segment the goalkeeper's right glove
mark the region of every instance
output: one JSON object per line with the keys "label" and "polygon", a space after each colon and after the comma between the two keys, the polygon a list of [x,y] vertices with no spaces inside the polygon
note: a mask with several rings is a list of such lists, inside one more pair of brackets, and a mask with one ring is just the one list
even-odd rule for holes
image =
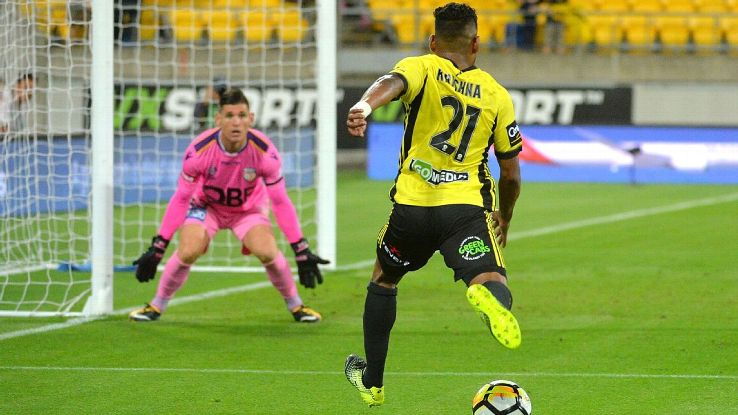
{"label": "goalkeeper's right glove", "polygon": [[137,266],[135,274],[138,281],[141,282],[147,282],[155,278],[158,265],[161,261],[169,243],[169,240],[165,239],[162,236],[158,235],[153,238],[150,246],[147,251],[142,254],[133,264]]}

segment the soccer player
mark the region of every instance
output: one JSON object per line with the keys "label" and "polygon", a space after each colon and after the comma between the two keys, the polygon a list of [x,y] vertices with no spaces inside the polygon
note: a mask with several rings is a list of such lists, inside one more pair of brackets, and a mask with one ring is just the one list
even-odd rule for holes
{"label": "soccer player", "polygon": [[[406,273],[422,268],[437,249],[441,252],[447,266],[453,270],[455,280],[463,280],[467,286],[466,297],[493,335],[503,346],[513,349],[521,344],[521,334],[517,321],[511,312],[512,296],[507,284],[507,274],[501,248],[506,245],[508,229],[521,185],[518,157],[522,141],[509,93],[491,75],[474,65],[480,44],[477,34],[477,17],[474,9],[465,4],[451,3],[435,9],[435,32],[430,38],[431,54],[403,59],[387,74],[377,79],[351,109],[347,118],[348,131],[355,136],[363,136],[367,127],[366,119],[373,110],[396,99],[402,100],[406,110],[405,126],[399,161],[399,170],[390,194],[393,205],[387,224],[379,231],[373,274],[367,288],[363,318],[365,359],[352,354],[345,361],[345,375],[369,406],[383,405],[384,399],[383,376],[390,335],[396,316],[397,285]],[[491,146],[500,167],[498,211],[494,181],[487,164]]]}
{"label": "soccer player", "polygon": [[276,148],[264,133],[252,128],[254,116],[242,91],[234,88],[224,91],[220,98],[215,128],[204,131],[186,149],[177,188],[169,202],[157,235],[148,249],[136,262],[136,278],[141,282],[147,282],[155,277],[157,267],[174,233],[179,229],[180,244],[166,263],[156,294],[150,304],[129,314],[132,321],[151,321],[158,320],[176,291],[186,282],[192,264],[206,252],[210,241],[219,229],[230,229],[241,242],[243,255],[253,254],[262,263],[271,282],[283,297],[288,309],[296,321],[310,323],[321,321],[321,314],[304,305],[298,293],[288,262],[277,246],[268,215],[269,203],[279,226],[290,243],[295,255],[300,283],[308,289],[322,283],[322,276],[317,264],[327,264],[327,261],[312,253],[302,233],[294,206],[288,196],[281,170],[281,158]]}

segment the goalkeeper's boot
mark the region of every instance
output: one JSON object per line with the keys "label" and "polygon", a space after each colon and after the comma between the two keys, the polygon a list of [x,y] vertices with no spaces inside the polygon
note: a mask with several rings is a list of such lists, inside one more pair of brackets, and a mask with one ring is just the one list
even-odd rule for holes
{"label": "goalkeeper's boot", "polygon": [[364,384],[362,379],[367,364],[365,360],[357,355],[352,354],[347,357],[344,369],[347,380],[358,390],[363,400],[369,407],[382,405],[384,402],[384,387],[371,387],[367,388]]}
{"label": "goalkeeper's boot", "polygon": [[300,305],[290,311],[297,322],[306,323],[315,323],[321,321],[322,317],[320,313],[304,305]]}
{"label": "goalkeeper's boot", "polygon": [[159,319],[161,315],[160,309],[153,305],[147,303],[144,307],[133,311],[129,315],[129,319],[132,321],[138,321],[142,322],[151,321],[155,321]]}
{"label": "goalkeeper's boot", "polygon": [[507,348],[514,349],[520,346],[521,342],[521,332],[517,321],[513,314],[499,302],[487,288],[480,284],[475,284],[468,287],[466,294],[468,300],[471,305],[479,314],[483,321],[497,341]]}

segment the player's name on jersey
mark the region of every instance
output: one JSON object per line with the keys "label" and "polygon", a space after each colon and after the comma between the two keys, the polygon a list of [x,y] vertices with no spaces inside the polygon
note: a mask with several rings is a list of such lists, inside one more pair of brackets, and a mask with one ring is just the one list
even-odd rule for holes
{"label": "player's name on jersey", "polygon": [[479,85],[468,82],[458,80],[457,78],[450,74],[444,72],[440,69],[438,69],[436,79],[443,82],[450,84],[455,91],[472,98],[477,98],[481,99],[481,89]]}

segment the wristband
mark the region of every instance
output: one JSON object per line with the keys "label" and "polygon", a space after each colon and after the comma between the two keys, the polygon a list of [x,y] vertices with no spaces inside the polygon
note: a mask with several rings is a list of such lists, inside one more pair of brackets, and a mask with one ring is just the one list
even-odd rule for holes
{"label": "wristband", "polygon": [[355,105],[351,107],[351,110],[356,109],[358,109],[362,111],[364,118],[369,118],[367,117],[371,114],[372,110],[371,106],[366,101],[362,100],[359,100]]}

